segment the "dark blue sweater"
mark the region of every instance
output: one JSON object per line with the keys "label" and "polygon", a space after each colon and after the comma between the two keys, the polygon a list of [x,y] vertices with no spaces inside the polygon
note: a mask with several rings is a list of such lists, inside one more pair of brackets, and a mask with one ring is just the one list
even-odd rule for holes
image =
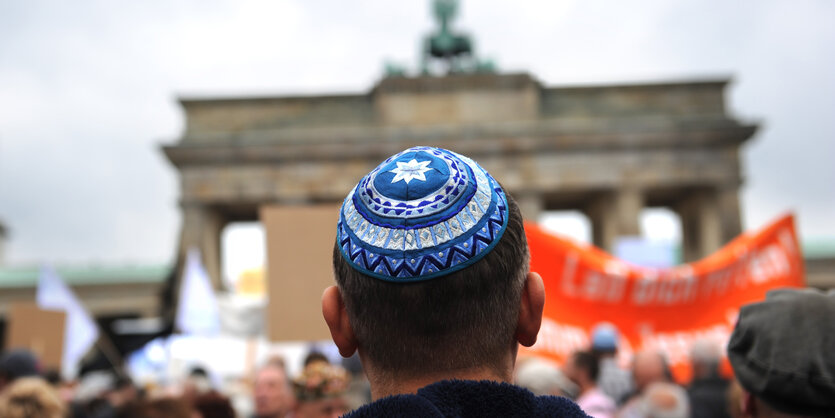
{"label": "dark blue sweater", "polygon": [[578,406],[566,398],[551,396],[537,396],[525,389],[506,383],[486,381],[446,380],[431,384],[418,390],[417,394],[396,395],[383,398],[349,413],[346,417],[354,418],[361,417],[574,417],[585,418],[589,417]]}

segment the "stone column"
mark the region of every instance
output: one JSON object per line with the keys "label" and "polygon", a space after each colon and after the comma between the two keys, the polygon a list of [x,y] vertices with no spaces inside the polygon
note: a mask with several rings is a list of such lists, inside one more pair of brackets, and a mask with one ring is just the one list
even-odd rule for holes
{"label": "stone column", "polygon": [[618,236],[641,236],[640,223],[640,215],[644,205],[644,200],[642,192],[638,189],[633,187],[623,187],[615,193],[614,209],[615,211],[617,232]]}
{"label": "stone column", "polygon": [[221,234],[226,222],[223,216],[215,209],[199,203],[183,203],[182,208],[183,218],[180,242],[178,252],[177,280],[181,280],[183,267],[187,252],[191,248],[196,248],[200,250],[204,268],[209,276],[215,289],[221,289],[223,285],[221,274],[221,262],[220,258],[221,248]]}
{"label": "stone column", "polygon": [[707,256],[719,249],[724,242],[720,212],[720,201],[719,194],[713,189],[697,189],[690,192],[678,202],[675,208],[680,218],[682,227],[682,249],[684,262],[692,262]]}
{"label": "stone column", "polygon": [[742,226],[739,196],[739,184],[732,184],[719,187],[717,190],[717,201],[719,214],[720,218],[721,240],[722,245],[726,244],[743,232]]}
{"label": "stone column", "polygon": [[606,194],[594,197],[590,200],[584,209],[584,213],[588,216],[591,224],[592,236],[592,243],[598,247],[610,252],[613,247],[616,234],[616,224],[614,216],[610,216],[612,205],[612,195],[608,193]]}
{"label": "stone column", "polygon": [[593,244],[609,252],[613,252],[617,238],[623,236],[637,236],[641,235],[640,226],[640,215],[644,202],[643,194],[640,189],[632,187],[626,187],[618,190],[604,193],[591,198],[584,210],[590,219],[592,226]]}

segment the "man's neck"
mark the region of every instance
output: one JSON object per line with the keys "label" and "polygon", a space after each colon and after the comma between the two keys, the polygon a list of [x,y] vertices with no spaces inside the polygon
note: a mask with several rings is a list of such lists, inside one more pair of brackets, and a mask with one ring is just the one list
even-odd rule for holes
{"label": "man's neck", "polygon": [[433,374],[429,374],[417,377],[401,379],[393,376],[381,376],[376,373],[368,373],[369,382],[371,387],[372,399],[375,400],[394,395],[401,394],[414,394],[420,389],[430,384],[444,380],[487,380],[499,382],[511,382],[512,378],[512,373],[499,373],[493,370],[487,369],[481,369],[477,370],[465,370]]}

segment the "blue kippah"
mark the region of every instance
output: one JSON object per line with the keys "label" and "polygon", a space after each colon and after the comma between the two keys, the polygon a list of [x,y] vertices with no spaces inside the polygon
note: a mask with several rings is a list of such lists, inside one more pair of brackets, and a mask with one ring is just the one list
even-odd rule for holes
{"label": "blue kippah", "polygon": [[614,326],[608,323],[602,323],[594,328],[592,332],[592,348],[594,349],[606,351],[612,351],[617,349],[618,332]]}
{"label": "blue kippah", "polygon": [[467,267],[485,256],[498,242],[505,230],[508,220],[508,207],[505,193],[499,185],[487,172],[471,159],[447,150],[430,147],[413,147],[390,157],[360,180],[344,201],[340,213],[337,231],[337,238],[342,255],[355,270],[378,279],[401,283],[422,281],[445,275]]}

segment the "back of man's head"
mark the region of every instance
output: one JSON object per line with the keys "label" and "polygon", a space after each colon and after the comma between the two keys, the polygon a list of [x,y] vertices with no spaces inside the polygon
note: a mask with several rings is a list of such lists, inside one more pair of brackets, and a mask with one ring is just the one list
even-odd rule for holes
{"label": "back of man's head", "polygon": [[594,386],[599,376],[599,359],[590,351],[578,351],[573,354],[570,359],[573,371],[572,376],[583,387],[589,385]]}
{"label": "back of man's head", "polygon": [[728,344],[728,356],[737,379],[745,392],[748,416],[835,416],[835,358],[832,354],[835,340],[835,292],[825,293],[810,289],[781,289],[768,293],[765,301],[744,306],[740,311],[739,318]]}
{"label": "back of man's head", "polygon": [[658,382],[670,382],[672,378],[670,369],[665,357],[661,352],[653,350],[645,350],[637,352],[633,358],[632,371],[633,379],[637,390],[642,393],[650,384]]}
{"label": "back of man's head", "polygon": [[497,367],[517,343],[515,334],[529,258],[522,218],[517,205],[495,180],[472,160],[449,151],[426,147],[415,147],[389,158],[362,180],[346,199],[342,209],[333,259],[336,280],[364,361],[368,361],[379,371],[406,377],[483,367]]}

